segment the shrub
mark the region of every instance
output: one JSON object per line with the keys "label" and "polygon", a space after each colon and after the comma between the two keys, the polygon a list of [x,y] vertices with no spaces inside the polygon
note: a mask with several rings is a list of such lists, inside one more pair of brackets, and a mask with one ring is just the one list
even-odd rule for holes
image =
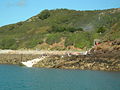
{"label": "shrub", "polygon": [[76,33],[72,33],[68,35],[66,41],[65,42],[65,46],[71,46],[71,45],[76,47],[79,48],[90,47],[92,45],[91,38],[87,32],[80,32]]}
{"label": "shrub", "polygon": [[0,44],[0,48],[3,49],[17,49],[17,45],[18,46],[15,39],[4,39],[2,40],[1,40]]}
{"label": "shrub", "polygon": [[97,33],[103,33],[107,30],[103,27],[99,27],[101,28],[98,28]]}
{"label": "shrub", "polygon": [[60,41],[60,39],[61,37],[59,33],[52,33],[54,34],[50,34],[47,36],[46,43],[47,43],[51,45],[55,43],[61,42]]}
{"label": "shrub", "polygon": [[50,30],[48,30],[49,33],[54,32],[54,33],[59,32],[66,32],[64,31],[69,32],[73,32],[71,33],[78,31],[83,31],[83,29],[81,28],[77,28],[77,29],[73,27],[65,25],[60,25],[54,24],[56,25],[52,25]]}
{"label": "shrub", "polygon": [[47,10],[42,11],[39,16],[39,18],[43,20],[48,18],[50,15],[50,14],[49,10],[45,9]]}

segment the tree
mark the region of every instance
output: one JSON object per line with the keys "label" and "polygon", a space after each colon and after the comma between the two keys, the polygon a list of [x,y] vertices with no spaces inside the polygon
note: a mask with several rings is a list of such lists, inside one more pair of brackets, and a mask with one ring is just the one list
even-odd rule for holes
{"label": "tree", "polygon": [[39,18],[43,20],[48,18],[50,15],[50,14],[49,10],[45,9],[47,10],[42,11],[39,16]]}

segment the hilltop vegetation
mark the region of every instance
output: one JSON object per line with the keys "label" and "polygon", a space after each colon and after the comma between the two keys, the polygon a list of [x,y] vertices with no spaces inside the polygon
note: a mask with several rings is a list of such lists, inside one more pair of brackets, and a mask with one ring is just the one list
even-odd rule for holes
{"label": "hilltop vegetation", "polygon": [[106,41],[111,40],[119,39],[120,37],[120,9],[118,8],[114,9],[103,10],[85,11],[79,11],[64,9],[48,10],[44,10],[37,15],[32,17],[25,21],[16,23],[17,24],[12,24],[1,27],[0,28],[0,49],[23,49],[21,48],[28,49],[32,49],[39,48],[37,49],[63,50],[67,49],[82,48],[80,49],[86,48],[90,48],[93,44],[93,40],[97,38],[99,38]]}

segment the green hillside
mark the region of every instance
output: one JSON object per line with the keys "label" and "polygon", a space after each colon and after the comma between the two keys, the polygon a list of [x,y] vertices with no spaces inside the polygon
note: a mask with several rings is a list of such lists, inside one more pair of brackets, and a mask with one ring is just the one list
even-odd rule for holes
{"label": "green hillside", "polygon": [[120,8],[116,8],[114,9],[103,10],[85,11],[80,11],[64,9],[49,10],[45,10],[41,12],[37,15],[32,17],[25,21],[16,23],[17,24],[12,24],[1,27],[0,28],[0,49],[42,49],[59,50],[72,49],[69,47],[79,48],[83,49],[84,48],[90,48],[93,44],[93,40],[97,38],[99,38],[103,40],[114,40],[120,38]]}

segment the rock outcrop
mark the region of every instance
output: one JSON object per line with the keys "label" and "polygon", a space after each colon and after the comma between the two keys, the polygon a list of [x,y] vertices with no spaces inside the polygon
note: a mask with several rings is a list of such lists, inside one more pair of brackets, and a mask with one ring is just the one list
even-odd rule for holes
{"label": "rock outcrop", "polygon": [[35,65],[33,66],[36,67],[40,67],[55,68],[72,69],[79,69],[86,70],[84,69],[91,70],[97,70],[114,71],[120,71],[120,42],[119,40],[115,40],[117,41],[106,42],[100,45],[96,46],[92,49],[91,50],[87,55],[74,55],[70,56],[64,55],[65,56],[54,55],[50,56],[44,60],[42,61],[41,61]]}

